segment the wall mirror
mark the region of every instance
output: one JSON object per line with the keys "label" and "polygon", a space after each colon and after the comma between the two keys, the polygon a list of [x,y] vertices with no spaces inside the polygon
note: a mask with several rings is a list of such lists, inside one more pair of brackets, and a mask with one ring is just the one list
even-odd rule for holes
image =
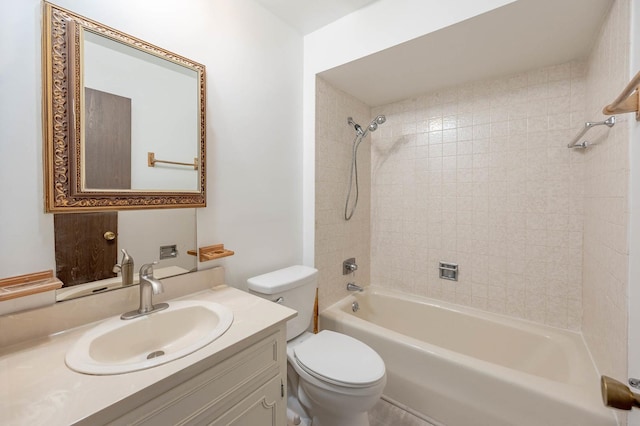
{"label": "wall mirror", "polygon": [[205,66],[59,7],[45,2],[43,25],[43,80],[45,188],[45,211],[55,213],[157,208],[202,207],[206,205],[205,74]]}
{"label": "wall mirror", "polygon": [[196,209],[157,209],[96,212],[54,215],[56,271],[56,275],[63,283],[63,287],[56,292],[57,302],[96,294],[120,288],[130,283],[123,283],[122,272],[113,267],[122,261],[124,248],[133,261],[133,285],[138,283],[138,271],[143,264],[158,261],[154,268],[154,275],[158,278],[165,278],[197,270],[197,257],[187,252],[195,249],[197,242]]}

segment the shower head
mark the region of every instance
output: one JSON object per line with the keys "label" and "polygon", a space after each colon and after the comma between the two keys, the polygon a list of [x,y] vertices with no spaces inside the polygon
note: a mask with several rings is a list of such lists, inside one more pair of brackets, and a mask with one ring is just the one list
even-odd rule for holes
{"label": "shower head", "polygon": [[384,124],[386,121],[386,117],[383,115],[377,115],[368,126],[367,129],[362,136],[364,137],[365,136],[367,132],[373,132],[377,130],[378,126]]}
{"label": "shower head", "polygon": [[364,137],[369,132],[373,132],[377,130],[378,126],[386,122],[386,117],[383,115],[377,115],[367,127],[364,131],[360,125],[354,122],[352,117],[348,117],[348,124],[354,127],[358,136]]}

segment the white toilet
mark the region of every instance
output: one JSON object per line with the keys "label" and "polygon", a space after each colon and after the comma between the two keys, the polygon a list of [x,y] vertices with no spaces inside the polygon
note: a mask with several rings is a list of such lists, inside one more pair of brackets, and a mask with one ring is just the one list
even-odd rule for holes
{"label": "white toilet", "polygon": [[288,407],[298,412],[302,406],[306,413],[297,413],[312,420],[312,426],[369,426],[367,411],[380,399],[386,382],[385,365],[380,356],[367,345],[349,336],[326,330],[314,335],[306,330],[311,326],[317,282],[317,270],[306,266],[293,266],[248,279],[249,292],[299,311],[298,316],[288,321],[287,327],[288,389],[289,396]]}

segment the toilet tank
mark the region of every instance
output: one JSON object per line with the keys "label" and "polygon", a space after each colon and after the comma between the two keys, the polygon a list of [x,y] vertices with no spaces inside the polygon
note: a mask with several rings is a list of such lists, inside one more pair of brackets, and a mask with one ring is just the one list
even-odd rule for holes
{"label": "toilet tank", "polygon": [[317,284],[317,269],[300,265],[296,265],[247,279],[250,293],[281,304],[297,311],[298,315],[287,322],[287,341],[301,334],[308,329],[312,322]]}

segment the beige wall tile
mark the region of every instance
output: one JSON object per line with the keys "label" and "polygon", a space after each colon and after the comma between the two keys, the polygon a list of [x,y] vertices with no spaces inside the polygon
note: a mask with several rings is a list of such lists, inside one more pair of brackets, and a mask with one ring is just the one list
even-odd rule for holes
{"label": "beige wall tile", "polygon": [[[572,62],[493,80],[477,82],[418,97],[414,102],[402,102],[375,108],[372,114],[385,113],[389,123],[403,123],[403,134],[373,133],[372,138],[372,164],[381,166],[372,168],[372,254],[372,283],[382,286],[411,288],[416,293],[572,329],[580,329],[581,295],[574,290],[576,278],[565,273],[555,274],[564,267],[559,263],[576,254],[581,258],[582,232],[569,229],[569,222],[575,219],[569,199],[572,195],[572,173],[582,173],[581,162],[571,160],[582,154],[564,148],[572,134],[571,114],[583,116],[584,103],[572,102],[572,87],[583,87],[584,65]],[[438,260],[459,262],[461,273],[458,283],[438,279]],[[410,262],[400,256],[407,244],[420,250],[429,250],[429,255]],[[414,277],[411,284],[393,284],[398,278],[407,275]],[[389,236],[389,228],[394,221],[403,224]],[[530,266],[535,274],[527,279],[526,272]],[[406,122],[416,116],[415,127]],[[407,139],[416,140],[416,146],[405,143]],[[392,191],[388,190],[391,183],[397,184]],[[374,248],[385,244],[385,251]],[[426,176],[422,182],[415,176]],[[418,279],[424,273],[429,279]]]}
{"label": "beige wall tile", "polygon": [[[347,281],[354,281],[360,285],[368,285],[370,278],[370,214],[371,158],[369,137],[365,137],[358,150],[358,168],[359,196],[357,208],[351,220],[344,221],[344,207],[348,189],[351,155],[355,131],[347,123],[347,117],[351,117],[364,127],[369,124],[371,117],[370,108],[360,101],[334,88],[319,77],[316,81],[316,219],[315,264],[319,271],[319,297],[321,310],[347,295],[346,287]],[[359,268],[354,275],[342,276],[342,261],[355,256]],[[415,117],[406,130],[415,133]],[[355,193],[352,189],[352,200]]]}
{"label": "beige wall tile", "polygon": [[[631,119],[629,114],[616,116],[618,123],[611,129],[601,132],[593,132],[595,145],[585,151],[582,160],[584,164],[584,232],[583,236],[584,256],[583,285],[581,291],[583,299],[582,331],[601,373],[617,377],[627,378],[627,285],[628,278],[627,203],[629,162],[627,121]],[[629,24],[630,2],[626,0],[616,0],[601,30],[598,40],[584,69],[579,71],[586,75],[585,87],[586,117],[601,117],[601,109],[615,98],[629,80]],[[581,237],[576,233],[572,233],[571,247],[577,246]],[[571,318],[576,317],[577,306],[571,305]]]}

